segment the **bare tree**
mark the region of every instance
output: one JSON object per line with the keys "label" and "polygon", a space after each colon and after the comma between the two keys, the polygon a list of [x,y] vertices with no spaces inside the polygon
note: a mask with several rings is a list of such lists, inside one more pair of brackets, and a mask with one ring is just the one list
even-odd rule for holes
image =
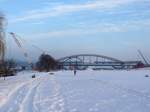
{"label": "bare tree", "polygon": [[37,69],[40,71],[47,71],[47,72],[51,70],[55,70],[57,67],[57,61],[51,56],[47,54],[42,54],[39,58],[39,60],[36,64]]}

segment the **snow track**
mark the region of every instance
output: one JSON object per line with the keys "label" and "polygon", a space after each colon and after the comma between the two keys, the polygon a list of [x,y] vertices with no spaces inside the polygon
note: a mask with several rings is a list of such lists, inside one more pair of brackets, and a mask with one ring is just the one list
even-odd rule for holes
{"label": "snow track", "polygon": [[64,107],[64,103],[65,105],[64,100],[64,99],[62,95],[61,94],[60,89],[60,85],[59,84],[54,77],[51,79],[51,80],[54,86],[54,90],[52,91],[54,91],[52,97],[53,95],[52,99],[52,103],[53,102],[50,107],[49,110],[49,112],[59,112],[57,111],[61,112],[65,112],[64,109],[65,111]]}
{"label": "snow track", "polygon": [[[13,91],[8,97],[7,101],[2,107],[1,105],[0,112],[33,112],[32,106],[33,108],[32,104],[34,96],[36,89],[40,83],[41,82],[38,82],[42,80],[38,80],[41,78],[37,78],[37,79],[29,81],[25,83],[23,83],[15,89]],[[30,111],[31,109],[32,111]]]}
{"label": "snow track", "polygon": [[37,106],[33,105],[34,99],[35,94],[38,86],[39,86],[40,82],[36,83],[38,84],[33,84],[33,82],[31,88],[29,88],[29,90],[26,95],[20,107],[20,108],[19,112],[34,112],[34,111],[36,107]]}
{"label": "snow track", "polygon": [[[1,82],[0,87],[0,94],[2,99],[0,103],[0,112],[150,112],[150,92],[149,86],[150,82],[150,78],[143,77],[150,72],[146,71],[141,72],[137,71],[97,71],[99,72],[93,71],[79,71],[75,77],[72,72],[68,71],[59,71],[54,73],[54,75],[50,75],[49,73],[34,73],[36,76],[35,80],[30,77],[34,74],[32,73],[28,73],[18,76],[14,77],[10,77],[10,79],[5,81]],[[130,75],[135,74],[137,75]]]}
{"label": "snow track", "polygon": [[41,76],[37,78],[33,79],[30,79],[30,81],[25,81],[27,82],[22,83],[13,90],[7,98],[7,102],[3,103],[5,104],[0,107],[0,112],[66,112],[65,109],[65,103],[64,96],[62,96],[61,86],[59,84],[55,76],[50,76],[46,74],[45,76]]}
{"label": "snow track", "polygon": [[26,93],[27,89],[28,89],[26,84],[24,84],[18,88],[13,92],[11,96],[8,97],[10,97],[7,101],[0,109],[2,112],[15,112],[19,111],[20,107],[20,103],[21,104],[23,100],[26,95]]}
{"label": "snow track", "polygon": [[[65,101],[63,95],[62,97],[62,93],[59,83],[58,83],[56,78],[54,77],[56,76],[54,76],[47,77],[48,79],[44,80],[48,83],[42,83],[40,87],[37,89],[39,89],[36,98],[34,105],[36,105],[37,109],[36,108],[37,112],[66,112],[65,109]],[[47,97],[45,98],[46,93],[48,93]],[[48,85],[51,87],[46,86]],[[45,91],[45,93],[42,92]]]}

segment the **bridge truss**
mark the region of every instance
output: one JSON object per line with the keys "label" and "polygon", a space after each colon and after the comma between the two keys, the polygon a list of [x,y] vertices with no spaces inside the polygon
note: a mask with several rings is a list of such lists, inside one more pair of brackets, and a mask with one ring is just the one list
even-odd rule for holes
{"label": "bridge truss", "polygon": [[102,55],[92,54],[77,54],[79,55],[74,55],[65,57],[58,59],[59,65],[62,69],[75,69],[73,68],[80,69],[85,69],[89,67],[92,67],[92,69],[120,69],[130,69],[138,67],[138,65],[142,64],[142,62],[140,61],[122,61],[118,59]]}

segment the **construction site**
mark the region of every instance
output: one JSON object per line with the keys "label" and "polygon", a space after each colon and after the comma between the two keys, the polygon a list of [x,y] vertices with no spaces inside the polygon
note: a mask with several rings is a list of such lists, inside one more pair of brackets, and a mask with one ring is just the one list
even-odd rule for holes
{"label": "construction site", "polygon": [[[139,60],[129,61],[125,61],[114,58],[110,56],[107,56],[99,54],[77,54],[75,55],[62,57],[58,59],[54,58],[58,63],[58,68],[60,69],[71,70],[75,68],[75,69],[80,70],[84,70],[89,68],[89,67],[93,69],[94,70],[112,70],[117,69],[121,70],[126,69],[135,69],[147,67],[150,67],[150,63],[148,61],[139,49],[137,51],[141,58]],[[15,69],[13,68],[9,68],[7,63],[7,67],[5,67],[6,65],[7,60],[5,58],[5,54],[7,49],[7,43],[5,39],[6,38],[6,34],[5,30],[6,20],[3,14],[1,12],[0,17],[0,65],[1,63],[0,73],[3,74],[7,71],[8,73],[8,71],[4,69],[8,68],[10,69],[8,74],[12,74],[12,69]],[[12,38],[22,53],[22,55],[26,58],[26,62],[29,64],[25,66],[32,66],[31,69],[34,65],[34,63],[30,57],[30,53],[24,47],[24,43],[22,40],[28,41],[19,36],[13,32],[8,32],[8,33]],[[33,44],[30,42],[31,47],[33,47],[37,49],[42,53],[46,53],[46,50],[44,50],[34,44]],[[11,65],[10,62],[9,65]]]}
{"label": "construction site", "polygon": [[150,37],[149,39],[150,31],[150,0],[23,0],[0,0],[0,22],[0,112],[150,112],[150,51],[149,53],[150,45]]}

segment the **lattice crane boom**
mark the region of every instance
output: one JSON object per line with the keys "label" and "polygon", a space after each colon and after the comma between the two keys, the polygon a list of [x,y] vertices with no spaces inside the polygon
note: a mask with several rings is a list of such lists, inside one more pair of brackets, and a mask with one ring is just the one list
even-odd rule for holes
{"label": "lattice crane boom", "polygon": [[27,53],[25,48],[23,47],[22,43],[18,38],[17,40],[17,35],[15,33],[11,32],[10,33],[10,34],[13,38],[18,47],[20,48],[23,53],[24,56],[27,60],[29,64],[33,64],[31,62],[31,60],[28,55],[28,53]]}
{"label": "lattice crane boom", "polygon": [[138,50],[138,52],[142,58],[144,60],[145,64],[149,65],[149,64],[144,56],[140,50]]}

